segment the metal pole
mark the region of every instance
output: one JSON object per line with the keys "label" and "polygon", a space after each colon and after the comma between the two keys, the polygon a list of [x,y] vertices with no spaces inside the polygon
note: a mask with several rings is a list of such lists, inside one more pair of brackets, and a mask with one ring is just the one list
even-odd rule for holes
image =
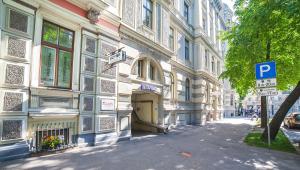
{"label": "metal pole", "polygon": [[269,121],[269,117],[268,106],[267,108],[268,104],[268,96],[266,96],[266,104],[267,118],[267,123],[268,137],[268,144],[269,148],[271,144],[270,137],[270,130]]}

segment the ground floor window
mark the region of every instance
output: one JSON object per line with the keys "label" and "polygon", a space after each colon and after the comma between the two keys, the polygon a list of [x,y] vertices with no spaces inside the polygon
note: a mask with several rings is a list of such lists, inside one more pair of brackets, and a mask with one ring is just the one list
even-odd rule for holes
{"label": "ground floor window", "polygon": [[55,149],[66,146],[67,145],[70,143],[69,134],[69,128],[64,128],[66,129],[54,129],[46,130],[36,131],[36,145],[38,149],[38,150],[45,149]]}
{"label": "ground floor window", "polygon": [[22,138],[23,124],[23,120],[2,120],[2,132],[1,139],[2,141],[11,140],[20,139]]}

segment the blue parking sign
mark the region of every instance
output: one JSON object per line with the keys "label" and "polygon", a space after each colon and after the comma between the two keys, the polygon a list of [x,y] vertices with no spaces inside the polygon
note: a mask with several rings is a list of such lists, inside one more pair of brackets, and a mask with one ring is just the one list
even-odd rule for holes
{"label": "blue parking sign", "polygon": [[261,63],[256,64],[256,79],[263,79],[276,78],[276,65],[274,61],[269,62]]}

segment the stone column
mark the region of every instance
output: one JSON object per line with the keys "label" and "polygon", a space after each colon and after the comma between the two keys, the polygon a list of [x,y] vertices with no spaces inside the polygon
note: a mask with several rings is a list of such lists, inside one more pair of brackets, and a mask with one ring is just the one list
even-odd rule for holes
{"label": "stone column", "polygon": [[156,9],[157,11],[156,0],[151,1],[153,2],[153,11],[152,15],[153,13],[152,17],[153,15],[152,22],[152,29],[156,37],[157,23],[156,25],[157,14]]}
{"label": "stone column", "polygon": [[[194,25],[196,30],[201,28],[203,24],[202,21],[203,23],[202,18],[202,2],[201,0],[197,0],[193,3],[195,3],[194,7],[194,11],[193,11],[195,15],[193,15],[194,17]],[[201,30],[197,31],[195,32],[201,32],[199,31]]]}
{"label": "stone column", "polygon": [[206,12],[207,18],[207,36],[211,35],[210,34],[210,17],[209,12],[210,14],[209,2],[210,1],[206,0],[207,14]]}

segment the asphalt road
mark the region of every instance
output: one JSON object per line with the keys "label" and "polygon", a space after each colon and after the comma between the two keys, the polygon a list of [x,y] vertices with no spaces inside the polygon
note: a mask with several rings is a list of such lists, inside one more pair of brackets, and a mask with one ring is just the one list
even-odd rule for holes
{"label": "asphalt road", "polygon": [[120,142],[112,146],[106,147],[94,147],[78,148],[69,150],[64,153],[39,157],[33,157],[25,159],[11,161],[0,164],[1,169],[59,169],[112,170],[194,170],[198,169],[205,170],[235,170],[270,169],[299,170],[300,164],[300,155],[293,154],[276,151],[272,151],[267,149],[250,147],[243,143],[243,137],[251,130],[251,121],[243,119],[226,119],[219,122],[211,123],[203,127],[197,126],[189,126],[178,128],[166,135],[149,135],[136,137],[129,141]]}
{"label": "asphalt road", "polygon": [[296,129],[289,129],[285,127],[282,127],[282,129],[290,140],[293,142],[298,143],[300,143],[300,128]]}

